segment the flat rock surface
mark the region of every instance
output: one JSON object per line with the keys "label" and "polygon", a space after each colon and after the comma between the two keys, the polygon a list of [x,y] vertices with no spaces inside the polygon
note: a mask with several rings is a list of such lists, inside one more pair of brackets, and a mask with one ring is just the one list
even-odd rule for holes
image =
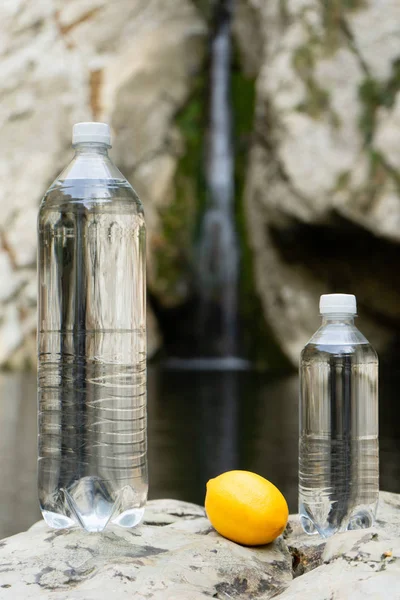
{"label": "flat rock surface", "polygon": [[149,502],[143,525],[133,530],[111,529],[102,534],[90,534],[77,530],[52,531],[41,521],[27,531],[1,541],[0,598],[16,600],[39,598],[50,598],[54,600],[97,600],[113,598],[174,599],[190,600],[200,598],[270,598],[287,586],[292,578],[292,558],[283,540],[279,539],[271,545],[257,549],[245,548],[224,539],[214,532],[200,507],[187,503],[166,500]]}
{"label": "flat rock surface", "polygon": [[41,521],[27,531],[3,540],[0,544],[0,599],[25,600],[44,598],[55,600],[98,600],[113,598],[125,598],[167,600],[193,600],[204,598],[265,600],[270,598],[319,600],[400,599],[400,496],[382,492],[376,528],[343,533],[326,540],[302,533],[297,516],[291,516],[286,532],[272,544],[258,548],[246,548],[226,540],[213,531],[202,507],[174,500],[149,501],[143,523],[132,531],[112,528],[101,534],[88,534],[79,530],[52,531]]}

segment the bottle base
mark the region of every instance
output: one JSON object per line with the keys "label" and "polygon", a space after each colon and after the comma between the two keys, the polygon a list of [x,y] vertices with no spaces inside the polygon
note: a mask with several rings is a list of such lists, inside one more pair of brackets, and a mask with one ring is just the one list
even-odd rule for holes
{"label": "bottle base", "polygon": [[318,531],[312,520],[308,517],[304,515],[300,515],[300,521],[304,532],[308,535],[317,535]]}
{"label": "bottle base", "polygon": [[346,530],[351,530],[364,529],[369,528],[373,526],[375,520],[373,515],[369,511],[365,510],[360,510],[355,514],[350,517],[348,525]]}
{"label": "bottle base", "polygon": [[64,529],[73,527],[77,525],[75,521],[67,516],[46,510],[41,510],[43,518],[48,526],[54,529]]}
{"label": "bottle base", "polygon": [[351,515],[349,519],[339,525],[332,525],[325,523],[322,525],[314,522],[310,516],[302,514],[300,514],[300,522],[304,532],[308,535],[314,535],[319,534],[322,538],[327,538],[337,533],[344,532],[350,530],[366,529],[372,527],[375,521],[374,514],[368,510],[363,509],[359,510]]}
{"label": "bottle base", "polygon": [[140,523],[143,518],[145,509],[144,508],[131,509],[119,514],[116,518],[112,519],[112,523],[120,527],[127,528],[131,528],[135,527]]}
{"label": "bottle base", "polygon": [[115,492],[109,483],[97,477],[89,476],[76,481],[68,489],[60,488],[57,492],[47,496],[41,504],[41,509],[44,519],[49,526],[56,529],[79,527],[89,532],[102,532],[109,523],[125,528],[131,528],[137,526],[143,517],[147,493],[147,485],[140,492],[130,486],[126,486]]}
{"label": "bottle base", "polygon": [[91,533],[99,532],[103,531],[109,522],[120,527],[129,529],[137,526],[142,520],[145,508],[129,509],[115,517],[116,518],[104,520],[104,518],[100,518],[100,520],[96,514],[89,515],[85,515],[84,519],[81,518],[77,521],[64,515],[45,510],[42,511],[42,515],[47,525],[54,529],[63,529],[76,527],[80,527]]}

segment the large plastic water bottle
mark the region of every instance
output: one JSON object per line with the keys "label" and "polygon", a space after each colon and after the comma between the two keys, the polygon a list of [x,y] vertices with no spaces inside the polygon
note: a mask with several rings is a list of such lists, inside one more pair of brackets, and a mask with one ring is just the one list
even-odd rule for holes
{"label": "large plastic water bottle", "polygon": [[300,362],[300,429],[299,452],[299,512],[303,528],[308,533],[318,533],[327,537],[339,531],[370,527],[373,523],[378,503],[379,483],[378,437],[378,361],[376,352],[353,323],[356,312],[356,300],[353,295],[341,294],[321,295],[320,310],[324,322],[302,351]]}
{"label": "large plastic water bottle", "polygon": [[41,204],[38,223],[38,265],[39,277],[38,312],[39,497],[42,514],[50,527],[61,528],[79,525],[89,531],[102,531],[109,521],[124,527],[133,527],[141,520],[147,496],[146,425],[145,226],[142,206],[135,192],[109,158],[107,150],[111,147],[109,126],[101,123],[78,123],[73,130],[74,158],[48,190]]}

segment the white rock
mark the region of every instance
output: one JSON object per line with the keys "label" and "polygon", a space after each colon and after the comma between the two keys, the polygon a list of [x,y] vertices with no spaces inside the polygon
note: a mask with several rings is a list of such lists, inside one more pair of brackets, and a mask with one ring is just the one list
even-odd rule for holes
{"label": "white rock", "polygon": [[398,584],[400,569],[397,557],[400,550],[399,534],[400,522],[400,495],[381,492],[376,527],[365,530],[351,531],[333,536],[326,541],[316,536],[308,536],[302,532],[297,515],[290,518],[290,524],[285,540],[299,565],[296,567],[298,575],[305,571],[304,575],[298,576],[284,593],[279,596],[283,600],[305,598],[319,600],[323,597],[336,600],[349,600],[367,598],[397,600]]}
{"label": "white rock", "polygon": [[[275,100],[276,111],[283,112],[293,109],[302,103],[305,98],[305,85],[297,75],[294,70],[292,57],[290,52],[279,52],[269,61],[265,65],[260,75],[260,86],[262,85]],[[273,76],[279,73],[279,77]]]}
{"label": "white rock", "polygon": [[289,13],[293,16],[301,16],[305,12],[309,10],[315,10],[319,3],[314,0],[288,0],[287,5],[287,9]]}
{"label": "white rock", "polygon": [[[374,120],[374,88],[384,90],[391,80],[393,64],[400,56],[400,4],[393,1],[367,0],[352,8],[343,6],[339,9],[341,19],[326,19],[331,8],[316,0],[290,0],[284,3],[275,1],[241,0],[248,8],[241,12],[243,19],[250,13],[252,23],[259,21],[259,26],[241,26],[237,40],[246,58],[246,47],[253,44],[252,37],[259,36],[256,45],[263,50],[256,84],[255,142],[251,151],[246,178],[245,205],[249,240],[254,254],[256,283],[265,316],[281,348],[292,363],[297,366],[299,352],[319,325],[317,310],[319,294],[333,291],[332,282],[357,294],[360,304],[370,308],[378,316],[363,320],[363,330],[379,350],[383,350],[393,337],[392,328],[384,325],[385,316],[400,321],[400,292],[392,280],[388,259],[378,258],[373,248],[378,237],[398,245],[400,238],[400,198],[398,188],[399,149],[396,141],[400,133],[399,99],[391,109],[377,107]],[[368,258],[362,257],[362,241],[367,239],[366,231],[370,234],[371,252],[379,263],[374,269],[373,281],[364,267]],[[342,256],[344,247],[350,248],[347,256]]]}
{"label": "white rock", "polygon": [[4,302],[8,300],[15,292],[17,288],[18,284],[18,280],[14,272],[12,263],[10,258],[10,254],[4,250],[0,250],[0,278],[1,282],[0,291],[0,302]]}
{"label": "white rock", "polygon": [[117,598],[191,599],[213,597],[246,599],[254,595],[262,599],[270,598],[291,581],[291,556],[281,539],[266,547],[257,549],[245,548],[222,538],[212,531],[209,525],[204,529],[204,510],[199,507],[176,501],[154,501],[149,504],[143,525],[131,531],[112,529],[102,534],[86,534],[77,530],[51,531],[42,523],[34,526],[28,531],[4,540],[1,544],[2,564],[8,567],[1,575],[0,598],[16,600],[39,598],[53,598],[57,600]]}
{"label": "white rock", "polygon": [[20,212],[10,227],[10,231],[5,233],[5,238],[14,258],[16,267],[36,266],[36,241],[37,235],[36,231],[37,211],[37,207],[32,207]]}
{"label": "white rock", "polygon": [[297,598],[302,598],[305,593],[310,600],[320,598],[321,589],[326,598],[337,600],[360,600],[364,598],[379,599],[397,599],[398,583],[400,576],[400,566],[397,557],[400,553],[400,541],[397,536],[378,529],[370,529],[340,534],[329,539],[322,554],[320,566],[295,579],[286,592],[278,596],[284,600],[291,600]]}
{"label": "white rock", "polygon": [[[191,91],[194,76],[202,64],[206,27],[190,0],[179,0],[169,3],[159,0],[120,0],[116,2],[101,0],[43,0],[33,3],[28,0],[5,1],[0,3],[2,34],[0,41],[1,93],[0,118],[3,151],[0,166],[0,200],[2,208],[0,221],[5,241],[12,256],[11,263],[0,257],[0,267],[4,272],[4,282],[0,296],[0,365],[13,364],[15,348],[22,344],[21,331],[27,347],[17,350],[20,357],[31,354],[30,328],[17,322],[34,296],[31,292],[36,270],[36,217],[40,199],[50,184],[72,156],[70,144],[72,124],[77,121],[104,119],[112,124],[114,131],[113,157],[133,184],[139,160],[146,175],[146,203],[150,241],[158,235],[162,226],[159,210],[167,208],[174,199],[174,177],[177,160],[176,147],[166,148],[175,134],[175,115],[184,105]],[[154,317],[149,311],[149,351],[154,352],[160,342]],[[19,311],[9,309],[5,303],[15,293]],[[138,187],[143,187],[138,173]],[[152,247],[149,243],[149,266]]]}
{"label": "white rock", "polygon": [[3,322],[0,326],[0,364],[4,364],[21,343],[23,339],[22,331],[17,308],[15,305],[6,305],[4,311]]}
{"label": "white rock", "polygon": [[[358,88],[365,76],[359,62],[352,51],[347,48],[338,48],[331,56],[319,59],[315,67],[315,79],[321,89],[328,90],[330,107],[340,122],[334,128],[331,134],[335,145],[336,153],[341,153],[340,142],[350,147],[352,161],[361,152],[362,141],[358,123],[361,115],[361,111]],[[335,134],[335,128],[340,132]]]}
{"label": "white rock", "polygon": [[233,543],[219,536],[212,528],[200,506],[172,500],[156,500],[148,503],[142,525],[132,531],[112,528],[101,534],[87,534],[78,530],[53,531],[48,528],[42,520],[27,531],[4,540],[0,544],[2,560],[0,599],[25,600],[36,598],[63,600],[99,600],[110,597],[164,600],[187,600],[213,597],[266,600],[270,598],[319,600],[326,598],[338,600],[371,599],[397,599],[400,550],[400,496],[381,492],[378,525],[371,529],[342,533],[326,540],[302,533],[297,516],[292,516],[283,537],[264,547],[248,548]]}
{"label": "white rock", "polygon": [[384,81],[390,77],[393,62],[399,55],[400,31],[400,4],[395,0],[367,0],[358,10],[350,11],[346,14],[346,20],[349,25],[358,52],[367,66],[372,77],[379,81]]}
{"label": "white rock", "polygon": [[293,111],[282,119],[282,124],[285,129],[285,134],[278,151],[284,167],[298,192],[308,198],[313,204],[316,216],[329,205],[329,197],[326,193],[334,187],[340,173],[350,168],[356,157],[356,151],[344,136],[335,135],[327,120],[316,120],[306,115]]}

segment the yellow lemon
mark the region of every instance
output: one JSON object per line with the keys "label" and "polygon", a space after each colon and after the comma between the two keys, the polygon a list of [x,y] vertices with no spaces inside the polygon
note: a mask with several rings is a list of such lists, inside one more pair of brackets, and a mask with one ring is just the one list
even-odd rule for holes
{"label": "yellow lemon", "polygon": [[208,481],[205,503],[206,513],[213,527],[223,536],[237,543],[250,546],[270,543],[284,531],[288,518],[288,508],[286,500],[278,488],[266,479],[252,472],[235,470],[224,473],[215,478]]}

